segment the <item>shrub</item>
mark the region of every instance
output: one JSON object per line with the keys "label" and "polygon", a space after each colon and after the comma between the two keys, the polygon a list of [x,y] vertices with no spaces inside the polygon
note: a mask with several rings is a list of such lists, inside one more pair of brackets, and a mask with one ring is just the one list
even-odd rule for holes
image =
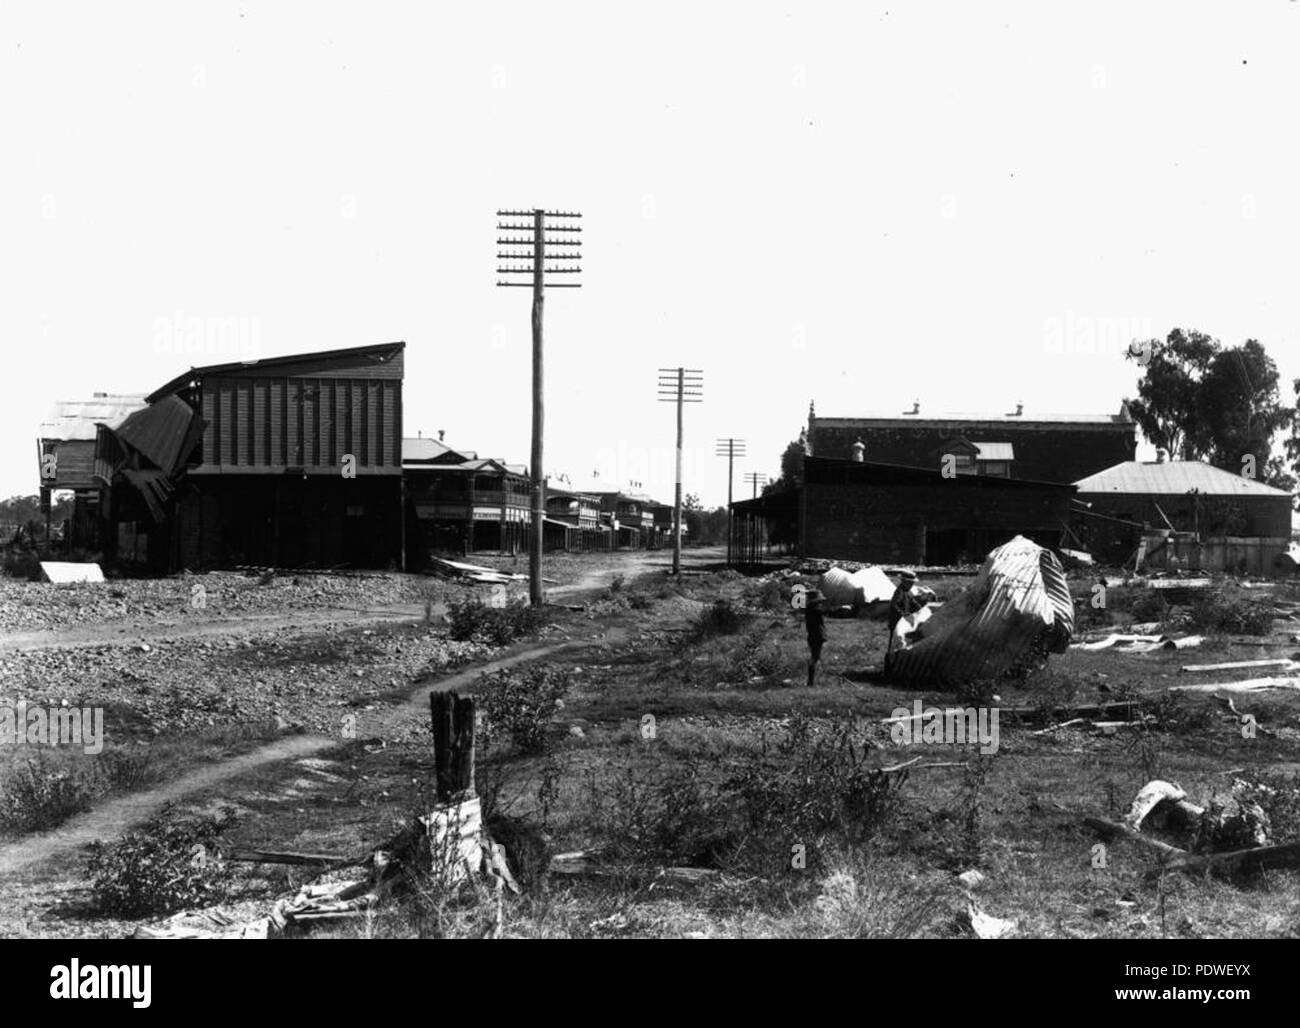
{"label": "shrub", "polygon": [[499,607],[484,604],[477,597],[449,604],[450,635],[453,640],[484,642],[499,646],[507,645],[518,637],[533,633],[545,623],[545,614],[525,601],[514,601]]}
{"label": "shrub", "polygon": [[1253,802],[1261,808],[1267,817],[1271,830],[1272,842],[1279,844],[1300,841],[1300,781],[1283,773],[1251,769],[1241,776],[1240,798],[1244,802]]}
{"label": "shrub", "polygon": [[547,664],[534,664],[519,670],[503,670],[488,676],[485,685],[477,694],[484,717],[484,733],[489,741],[502,737],[507,738],[523,753],[542,753],[547,748],[546,730],[552,718],[562,705],[562,698],[569,691],[570,681],[562,668]]}
{"label": "shrub", "polygon": [[897,810],[907,772],[884,773],[867,761],[871,741],[859,735],[853,717],[833,725],[821,725],[802,715],[796,715],[783,739],[771,747],[765,738],[761,756],[742,764],[724,783],[721,792],[741,810],[752,833],[781,837],[813,848],[829,836],[857,845],[872,837]]}
{"label": "shrub", "polygon": [[1169,604],[1163,595],[1153,590],[1148,590],[1135,598],[1130,607],[1130,613],[1134,622],[1138,623],[1153,622],[1161,622],[1169,616]]}
{"label": "shrub", "polygon": [[12,771],[5,781],[0,796],[0,826],[6,830],[21,833],[39,831],[57,826],[73,815],[89,809],[94,792],[86,776],[71,768],[54,766],[45,756],[27,761]]}
{"label": "shrub", "polygon": [[1271,607],[1255,601],[1243,600],[1231,600],[1216,594],[1198,599],[1192,606],[1189,613],[1191,624],[1204,631],[1216,631],[1229,634],[1266,635],[1270,632],[1275,615]]}
{"label": "shrub", "polygon": [[679,864],[694,866],[711,863],[715,851],[723,845],[726,820],[718,815],[716,794],[710,789],[699,764],[693,761],[649,763],[631,759],[618,766],[588,770],[585,781],[589,823],[599,826],[609,854],[632,865]]}
{"label": "shrub", "polygon": [[114,847],[94,842],[89,867],[92,878],[92,894],[99,909],[106,914],[132,917],[161,914],[206,905],[223,897],[231,872],[216,856],[216,845],[221,835],[234,823],[235,810],[225,806],[220,814],[182,818],[168,805],[134,832],[127,833]]}
{"label": "shrub", "polygon": [[698,641],[721,635],[735,634],[743,627],[748,619],[746,615],[735,607],[729,599],[719,598],[696,617],[689,634],[693,640]]}

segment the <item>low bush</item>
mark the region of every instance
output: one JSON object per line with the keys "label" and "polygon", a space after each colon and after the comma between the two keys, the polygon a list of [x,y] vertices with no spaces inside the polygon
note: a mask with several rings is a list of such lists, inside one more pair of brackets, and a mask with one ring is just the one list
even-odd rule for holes
{"label": "low bush", "polygon": [[231,871],[216,855],[220,837],[234,823],[235,809],[226,806],[218,815],[180,817],[170,805],[112,846],[94,842],[89,865],[92,895],[99,910],[108,915],[132,917],[164,914],[217,902],[226,894]]}
{"label": "low bush", "polygon": [[1241,775],[1242,785],[1239,796],[1243,801],[1257,803],[1267,816],[1271,831],[1271,841],[1276,844],[1300,841],[1300,780],[1282,773],[1252,769]]}
{"label": "low bush", "polygon": [[621,863],[644,866],[663,865],[699,866],[712,864],[717,850],[725,845],[725,819],[719,812],[719,800],[698,763],[691,761],[653,763],[633,759],[599,770],[589,769],[586,779],[587,818],[590,824],[599,827],[606,853]]}
{"label": "low bush", "polygon": [[1271,607],[1256,601],[1229,599],[1214,593],[1197,600],[1190,608],[1189,619],[1192,625],[1202,631],[1244,635],[1266,635],[1270,633],[1275,613]]}
{"label": "low bush", "polygon": [[781,847],[787,855],[789,844],[805,844],[808,853],[822,850],[825,840],[834,839],[857,846],[876,834],[899,808],[900,791],[907,779],[906,771],[884,773],[866,759],[874,747],[852,718],[836,723],[821,723],[800,715],[793,718],[785,736],[773,746],[765,740],[760,755],[737,766],[722,786],[723,797],[741,811],[751,836],[783,840]]}
{"label": "low bush", "polygon": [[518,638],[535,632],[546,622],[546,616],[541,610],[523,601],[513,601],[500,606],[485,604],[477,598],[471,598],[449,604],[450,635],[453,640],[481,642],[503,647]]}
{"label": "low bush", "polygon": [[699,641],[722,635],[732,635],[740,631],[748,621],[748,616],[726,598],[719,598],[697,616],[692,625],[689,634],[692,640]]}
{"label": "low bush", "polygon": [[487,742],[506,738],[523,753],[542,753],[547,747],[547,729],[570,687],[571,682],[566,669],[550,664],[532,664],[519,669],[508,669],[485,676],[487,682],[478,690],[479,708],[483,714],[483,731]]}
{"label": "low bush", "polygon": [[89,776],[75,767],[57,764],[43,754],[12,769],[0,787],[0,828],[10,832],[21,833],[40,831],[55,827],[74,815],[89,809],[95,792]]}

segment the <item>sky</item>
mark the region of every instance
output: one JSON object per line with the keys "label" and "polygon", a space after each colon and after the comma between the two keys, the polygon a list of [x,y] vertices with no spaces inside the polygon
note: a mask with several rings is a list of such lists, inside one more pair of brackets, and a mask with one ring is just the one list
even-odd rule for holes
{"label": "sky", "polygon": [[1226,3],[660,3],[652,7],[593,3],[3,3],[0,7],[0,496],[37,491],[36,429],[55,401],[105,392],[148,392],[193,365],[405,340],[404,429],[522,464],[530,457],[530,292],[495,288],[496,209],[541,206],[584,214],[583,286],[546,295],[546,472],[633,482],[672,500],[675,411],[655,398],[658,367],[701,368],[705,401],[685,410],[684,490],[712,505],[726,500],[726,460],[713,456],[719,436],[747,441],[735,473],[779,474],[779,454],[805,423],[810,400],[822,416],[945,411],[1116,413],[1137,382],[1126,344],[1188,326],[1233,344],[1259,338],[1288,382],[1300,375],[1300,155],[1293,108],[1300,93],[1300,5],[1290,0]]}

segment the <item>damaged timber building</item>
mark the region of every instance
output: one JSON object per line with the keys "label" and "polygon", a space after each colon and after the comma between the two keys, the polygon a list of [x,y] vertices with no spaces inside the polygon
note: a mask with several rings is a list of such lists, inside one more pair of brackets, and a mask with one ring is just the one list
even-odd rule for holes
{"label": "damaged timber building", "polygon": [[401,424],[404,342],[192,368],[145,397],[146,405],[114,426],[99,424],[94,459],[105,557],[140,564],[157,573],[238,565],[396,567],[404,564]]}
{"label": "damaged timber building", "polygon": [[900,414],[852,418],[819,418],[810,405],[808,424],[802,435],[805,454],[801,479],[796,487],[732,505],[733,535],[741,540],[740,561],[757,562],[774,541],[788,542],[804,557],[925,566],[977,563],[994,548],[1020,534],[1044,546],[1057,548],[1072,516],[1077,480],[1135,457],[1136,428],[1125,403],[1115,415],[1027,415],[1020,404],[1013,413],[921,415],[919,404]]}

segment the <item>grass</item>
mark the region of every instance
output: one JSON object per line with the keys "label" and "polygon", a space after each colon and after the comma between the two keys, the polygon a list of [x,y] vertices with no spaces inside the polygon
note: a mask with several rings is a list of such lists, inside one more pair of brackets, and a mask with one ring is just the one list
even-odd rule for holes
{"label": "grass", "polygon": [[[893,744],[878,721],[917,697],[877,679],[887,635],[881,621],[832,618],[817,687],[803,685],[804,627],[768,583],[718,573],[670,582],[657,575],[625,582],[605,598],[647,595],[647,608],[613,605],[597,619],[606,641],[557,654],[548,660],[569,683],[561,707],[548,706],[544,753],[494,738],[479,753],[479,792],[490,796],[494,828],[529,867],[524,895],[500,897],[469,888],[451,896],[425,886],[368,919],[322,930],[321,935],[476,937],[812,936],[865,938],[968,936],[958,873],[976,866],[988,877],[977,893],[981,907],[1028,937],[1297,937],[1300,876],[1286,871],[1241,883],[1183,876],[1149,880],[1150,855],[1122,841],[1105,847],[1105,868],[1094,867],[1096,837],[1080,823],[1084,814],[1117,818],[1153,773],[1177,782],[1202,804],[1231,784],[1231,769],[1281,792],[1271,802],[1278,839],[1292,837],[1300,701],[1288,692],[1237,699],[1271,733],[1243,739],[1238,722],[1209,696],[1170,696],[1166,687],[1186,680],[1187,651],[1132,655],[1071,650],[1020,683],[998,683],[999,706],[1031,709],[1024,719],[1003,718],[998,755],[981,760],[973,749]],[[323,755],[329,778],[293,766],[268,768],[225,790],[241,807],[235,843],[347,854],[373,846],[427,800],[433,753],[419,736],[381,746],[352,744]],[[1036,735],[1062,704],[1112,701],[1137,698],[1155,718],[1148,730],[1107,735],[1074,727]],[[604,879],[539,875],[550,853],[590,850],[651,869]],[[874,816],[870,771],[914,758],[963,766],[911,770]],[[782,747],[802,730],[833,741],[851,719],[852,750]],[[246,886],[268,899],[302,872],[261,868]],[[661,862],[722,871],[701,884],[679,884],[655,875]],[[1195,658],[1256,657],[1262,650],[1223,637],[1209,640]],[[720,600],[739,616],[733,630],[696,631]],[[952,695],[920,693],[926,705],[947,705]],[[967,580],[931,583],[944,594]],[[1116,624],[1132,615],[1111,609]],[[1295,647],[1275,636],[1278,651]]]}

